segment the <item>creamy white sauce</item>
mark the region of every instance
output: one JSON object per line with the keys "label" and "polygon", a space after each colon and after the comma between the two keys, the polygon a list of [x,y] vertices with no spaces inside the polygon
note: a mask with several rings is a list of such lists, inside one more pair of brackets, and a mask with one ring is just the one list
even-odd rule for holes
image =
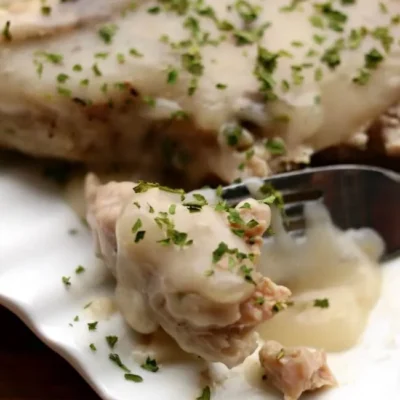
{"label": "creamy white sauce", "polygon": [[[384,250],[384,243],[376,233],[368,229],[343,232],[333,226],[327,211],[323,205],[315,203],[308,206],[305,211],[308,226],[305,239],[296,241],[287,234],[279,224],[279,218],[275,217],[275,227],[276,234],[272,243],[266,243],[263,250],[260,270],[275,281],[288,287],[292,292],[293,305],[280,312],[271,320],[263,324],[259,329],[262,338],[276,340],[287,346],[302,345],[326,349],[328,351],[340,351],[348,349],[355,345],[363,333],[371,311],[379,298],[381,290],[381,270],[377,262]],[[317,299],[327,299],[329,304],[327,308],[316,307],[313,302]]]}

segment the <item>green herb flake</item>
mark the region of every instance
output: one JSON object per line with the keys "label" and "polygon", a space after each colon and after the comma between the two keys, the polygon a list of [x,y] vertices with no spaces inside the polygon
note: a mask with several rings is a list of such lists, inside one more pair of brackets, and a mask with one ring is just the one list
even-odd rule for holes
{"label": "green herb flake", "polygon": [[2,36],[5,41],[11,41],[12,39],[11,30],[10,32],[11,23],[8,19],[5,24],[2,31]]}
{"label": "green herb flake", "polygon": [[237,146],[242,135],[242,129],[240,126],[236,125],[229,125],[223,129],[223,134],[225,138],[227,143],[229,146],[233,147]]}
{"label": "green herb flake", "polygon": [[390,35],[389,30],[387,27],[378,27],[372,31],[372,36],[381,43],[386,52],[389,52],[394,40],[393,36]]}
{"label": "green herb flake", "polygon": [[143,54],[138,51],[137,49],[132,48],[129,50],[129,54],[134,57],[140,58],[143,57]]}
{"label": "green herb flake", "polygon": [[273,155],[277,156],[285,154],[286,150],[285,145],[282,139],[278,138],[271,138],[266,140],[265,145],[266,149]]}
{"label": "green herb flake", "polygon": [[226,84],[218,83],[217,82],[216,87],[217,89],[222,90],[226,89],[227,87],[227,85]]}
{"label": "green herb flake", "polygon": [[168,214],[175,215],[176,211],[176,206],[175,204],[171,204],[168,211],[170,213]]}
{"label": "green herb flake", "polygon": [[313,304],[315,308],[316,307],[323,308],[328,308],[329,306],[329,299],[325,298],[323,299],[315,299]]}
{"label": "green herb flake", "polygon": [[43,6],[42,5],[41,10],[42,15],[49,16],[51,14],[52,8],[48,6]]}
{"label": "green herb flake", "polygon": [[153,6],[155,7],[151,7],[147,9],[147,12],[150,14],[159,14],[161,10],[162,9],[158,6]]}
{"label": "green herb flake", "polygon": [[121,53],[117,53],[116,58],[117,58],[117,62],[120,64],[126,63],[125,62],[125,55]]}
{"label": "green herb flake", "polygon": [[90,349],[94,352],[98,350],[97,349],[96,346],[92,343],[89,345]]}
{"label": "green herb flake", "polygon": [[277,302],[273,305],[272,310],[273,312],[277,313],[285,309],[285,305],[281,302]]}
{"label": "green herb flake", "polygon": [[72,93],[70,89],[63,87],[57,87],[57,92],[61,95],[67,97],[71,97],[71,95]]}
{"label": "green herb flake", "polygon": [[130,371],[122,362],[118,354],[112,353],[110,353],[109,356],[109,360],[110,360],[114,363],[120,368],[126,372],[128,372],[129,374]]}
{"label": "green herb flake", "polygon": [[155,373],[159,370],[159,366],[157,365],[157,361],[154,359],[152,359],[149,357],[148,356],[144,364],[141,365],[141,368],[148,371]]}
{"label": "green herb flake", "polygon": [[175,84],[177,82],[178,76],[179,75],[177,70],[172,68],[173,69],[169,69],[167,76],[167,83],[170,84]]}
{"label": "green herb flake", "polygon": [[70,281],[71,277],[63,276],[62,278],[62,282],[66,287],[71,286],[71,282]]}
{"label": "green herb flake", "polygon": [[91,331],[95,331],[97,328],[98,322],[96,321],[97,322],[92,322],[87,324],[88,326],[88,330]]}
{"label": "green herb flake", "polygon": [[197,400],[211,400],[211,391],[209,386],[205,386],[207,387],[204,387],[200,396],[195,399]]}
{"label": "green herb flake", "polygon": [[137,219],[134,225],[133,225],[131,230],[133,234],[137,233],[140,228],[142,227],[142,222],[140,218],[138,219]]}
{"label": "green herb flake", "polygon": [[140,241],[144,239],[145,235],[146,232],[144,231],[138,231],[136,234],[134,241],[135,243],[139,243]]}
{"label": "green herb flake", "polygon": [[149,106],[154,108],[156,105],[156,99],[151,96],[143,96],[143,100],[148,106],[149,104]]}
{"label": "green herb flake", "polygon": [[324,23],[323,18],[318,15],[314,15],[309,18],[309,20],[310,22],[313,27],[321,29],[324,29]]}
{"label": "green herb flake", "polygon": [[102,73],[99,68],[97,63],[95,63],[94,65],[93,63],[92,70],[95,76],[102,76]]}
{"label": "green herb flake", "polygon": [[85,272],[85,268],[81,265],[80,265],[75,269],[75,273],[78,274],[83,274],[81,273]]}
{"label": "green herb flake", "polygon": [[112,40],[116,33],[118,28],[117,27],[115,24],[108,24],[101,27],[98,32],[99,35],[106,44],[111,44]]}
{"label": "green herb flake", "polygon": [[217,248],[217,249],[214,250],[212,254],[212,259],[214,264],[220,261],[224,255],[225,254],[229,251],[229,249],[226,243],[222,242],[220,242]]}
{"label": "green herb flake", "polygon": [[78,322],[79,320],[79,316],[77,316],[79,315],[75,316],[73,320],[74,322]]}
{"label": "green herb flake", "polygon": [[285,357],[285,353],[284,349],[282,349],[277,353],[276,357],[276,361],[277,359],[278,361]]}
{"label": "green herb flake", "polygon": [[252,273],[253,269],[248,267],[244,265],[243,264],[240,268],[240,270],[243,274],[245,281],[252,284],[256,284],[255,283],[252,277]]}
{"label": "green herb flake", "polygon": [[262,306],[265,302],[265,298],[261,296],[257,297],[255,300],[255,304],[258,305]]}
{"label": "green herb flake", "polygon": [[258,17],[262,9],[259,7],[251,5],[248,1],[241,0],[237,0],[235,3],[235,8],[238,13],[241,17],[246,23],[251,23],[255,21]]}
{"label": "green herb flake", "polygon": [[124,376],[126,380],[131,381],[137,383],[143,382],[143,378],[141,376],[134,374],[128,373],[124,375]]}
{"label": "green herb flake", "polygon": [[335,69],[341,62],[339,50],[337,47],[334,46],[326,50],[321,58],[321,62],[322,62],[327,65],[330,69]]}
{"label": "green herb flake", "polygon": [[108,345],[111,349],[113,349],[118,341],[118,337],[116,336],[106,336],[106,341]]}
{"label": "green herb flake", "polygon": [[376,49],[374,48],[369,51],[365,56],[365,67],[369,69],[376,69],[378,66],[384,59],[383,55]]}
{"label": "green herb flake", "polygon": [[83,69],[81,65],[79,64],[75,64],[72,69],[74,72],[81,72]]}

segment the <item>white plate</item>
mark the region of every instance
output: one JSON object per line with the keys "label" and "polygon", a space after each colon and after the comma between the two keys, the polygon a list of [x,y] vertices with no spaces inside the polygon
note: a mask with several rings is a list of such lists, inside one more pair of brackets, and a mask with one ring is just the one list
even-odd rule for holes
{"label": "white plate", "polygon": [[[96,332],[88,331],[87,323],[95,320],[84,306],[93,300],[102,297],[111,297],[113,292],[113,282],[103,267],[99,266],[92,253],[92,245],[90,235],[64,201],[59,190],[28,165],[20,165],[14,161],[3,161],[0,170],[0,303],[14,312],[50,347],[70,362],[102,398],[117,400],[139,399],[154,400],[193,400],[200,395],[202,384],[199,373],[205,366],[199,362],[184,361],[162,366],[158,373],[143,371],[131,356],[137,344],[134,336],[116,312],[107,320],[100,320]],[[351,351],[341,354],[329,355],[329,362],[340,383],[340,387],[304,397],[325,400],[375,400],[379,398],[398,398],[400,391],[400,297],[397,292],[400,285],[400,259],[385,266],[383,295],[372,315],[369,326],[360,345]],[[222,379],[222,383],[213,389],[212,400],[276,400],[282,398],[277,392],[249,386],[240,367],[230,372],[216,364],[211,370]],[[107,359],[110,351],[105,340],[106,335],[118,335],[119,341],[114,351],[133,372],[145,378],[141,384],[125,381],[122,371]],[[67,289],[61,281],[62,276],[71,276],[71,286]],[[76,275],[74,271],[79,264],[87,269],[82,275]],[[88,346],[93,342],[98,349],[94,354]],[[247,369],[255,362],[254,358],[245,362]],[[71,229],[79,229],[75,236],[67,233]],[[72,321],[77,314],[81,317],[79,322]]]}

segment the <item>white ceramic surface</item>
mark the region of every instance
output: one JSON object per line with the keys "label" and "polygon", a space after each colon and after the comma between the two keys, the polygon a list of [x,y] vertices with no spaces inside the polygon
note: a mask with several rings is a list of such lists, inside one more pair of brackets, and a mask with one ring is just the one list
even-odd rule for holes
{"label": "white ceramic surface", "polygon": [[[142,370],[132,357],[132,351],[137,347],[135,336],[127,327],[116,312],[106,321],[92,316],[84,306],[95,299],[112,296],[113,282],[105,269],[96,263],[89,234],[65,202],[58,188],[42,178],[34,168],[16,161],[2,159],[0,163],[0,303],[14,312],[50,347],[67,359],[82,375],[103,399],[118,400],[139,399],[148,400],[195,400],[201,392],[200,372],[205,366],[195,361],[185,361],[162,365],[159,372],[153,373]],[[400,298],[398,294],[400,285],[400,259],[385,266],[383,295],[373,314],[365,336],[358,347],[343,354],[329,355],[329,362],[340,383],[339,388],[304,397],[309,399],[332,400],[356,400],[397,399],[400,395]],[[217,364],[211,369],[222,378],[222,384],[213,389],[212,400],[276,400],[282,397],[276,392],[250,386],[244,378],[243,367],[229,372]],[[106,335],[119,335],[119,341],[114,351],[131,370],[145,378],[142,383],[129,382],[124,379],[123,372],[107,359],[110,351],[105,340]],[[88,330],[87,323],[98,319],[99,323],[95,333]],[[71,276],[71,285],[68,289],[61,281],[62,276]],[[83,274],[76,275],[74,271],[79,264],[87,268]],[[245,368],[250,370],[255,358],[246,361]],[[89,347],[89,343],[94,343],[98,350],[94,354]],[[77,229],[78,233],[74,235],[69,234],[70,229]],[[79,322],[72,321],[77,314],[80,318]]]}

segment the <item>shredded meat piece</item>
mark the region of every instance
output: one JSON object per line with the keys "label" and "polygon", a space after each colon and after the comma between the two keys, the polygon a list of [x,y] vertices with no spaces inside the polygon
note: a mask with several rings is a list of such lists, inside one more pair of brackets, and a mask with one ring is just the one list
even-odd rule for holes
{"label": "shredded meat piece", "polygon": [[[88,222],[93,232],[100,256],[114,273],[117,279],[116,301],[128,324],[137,331],[144,334],[153,333],[160,326],[175,340],[182,349],[210,361],[225,363],[229,368],[238,365],[257,348],[257,336],[254,330],[260,323],[273,317],[275,305],[286,301],[292,293],[286,288],[275,284],[268,278],[262,276],[256,269],[263,234],[269,226],[271,216],[269,206],[252,199],[245,201],[230,209],[217,211],[212,205],[204,205],[200,211],[191,213],[182,201],[181,196],[156,187],[137,193],[133,190],[135,184],[130,182],[101,184],[93,175],[89,175],[86,182],[86,197],[88,205]],[[184,233],[194,244],[177,246],[171,241],[164,245],[159,243],[167,233],[162,227],[167,223],[171,230]],[[146,233],[139,242],[135,240],[134,227],[140,219],[140,228]],[[214,254],[220,246],[221,255],[216,258]],[[167,212],[174,205],[173,212]]]}
{"label": "shredded meat piece", "polygon": [[300,347],[285,348],[276,341],[267,341],[259,352],[259,358],[262,366],[265,370],[268,381],[284,394],[284,400],[297,400],[303,392],[315,390],[325,386],[332,386],[336,385],[336,381],[332,373],[327,364],[326,355],[324,351],[310,348]]}

